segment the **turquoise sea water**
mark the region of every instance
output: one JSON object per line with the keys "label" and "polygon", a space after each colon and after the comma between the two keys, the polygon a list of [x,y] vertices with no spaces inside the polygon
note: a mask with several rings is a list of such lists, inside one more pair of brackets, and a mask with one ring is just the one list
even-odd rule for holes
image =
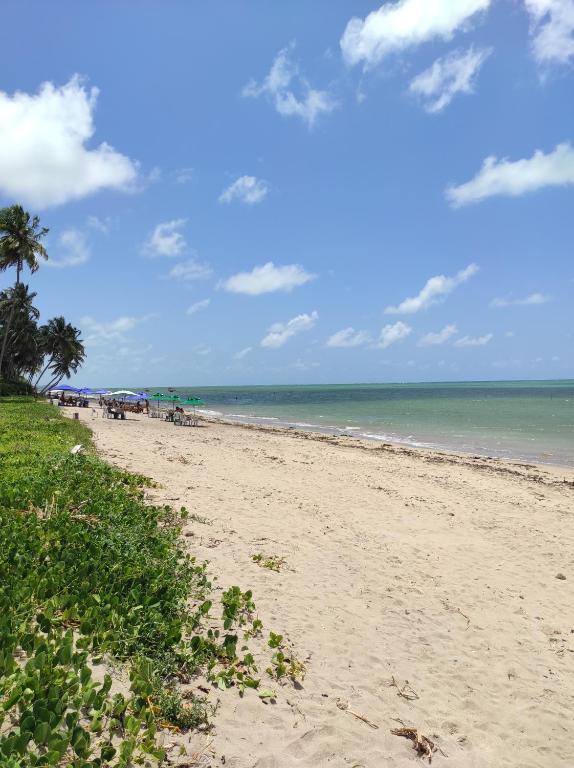
{"label": "turquoise sea water", "polygon": [[487,382],[400,384],[178,388],[177,393],[199,395],[206,403],[205,411],[237,420],[323,431],[415,446],[437,448],[526,461],[574,466],[574,380],[556,381]]}

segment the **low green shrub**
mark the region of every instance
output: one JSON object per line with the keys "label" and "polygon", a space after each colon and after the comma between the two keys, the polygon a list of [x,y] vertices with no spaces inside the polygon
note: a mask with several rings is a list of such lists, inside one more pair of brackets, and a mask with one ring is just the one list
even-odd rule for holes
{"label": "low green shrub", "polygon": [[[212,608],[206,566],[184,552],[180,545],[179,526],[187,511],[144,504],[142,487],[147,478],[126,473],[105,464],[92,450],[89,430],[80,423],[63,418],[53,406],[30,399],[7,398],[0,403],[0,652],[0,765],[18,767],[66,764],[75,768],[126,767],[134,760],[162,762],[164,755],[155,740],[157,727],[167,721],[180,728],[206,726],[210,707],[202,698],[183,701],[174,682],[202,670],[221,689],[234,685],[241,691],[260,684],[251,674],[256,669],[250,654],[237,658],[238,629],[247,624],[261,632],[251,594],[234,586],[222,594],[219,622],[223,631],[202,628]],[[130,690],[128,695],[113,690],[111,677],[104,673],[103,682],[94,682],[96,668],[114,658],[129,666]],[[70,447],[81,442],[88,452],[71,455]]]}
{"label": "low green shrub", "polygon": [[0,380],[0,396],[13,396],[32,395],[34,394],[34,390],[33,386],[24,380],[10,381]]}

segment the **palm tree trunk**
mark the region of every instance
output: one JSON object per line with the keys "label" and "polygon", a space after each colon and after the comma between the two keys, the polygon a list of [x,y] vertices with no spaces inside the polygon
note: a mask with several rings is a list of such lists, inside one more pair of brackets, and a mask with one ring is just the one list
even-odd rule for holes
{"label": "palm tree trunk", "polygon": [[49,359],[47,364],[42,371],[38,377],[34,385],[36,389],[39,383],[39,382],[51,363],[52,363],[54,355],[52,355]]}
{"label": "palm tree trunk", "polygon": [[15,307],[13,302],[10,312],[8,320],[4,331],[2,343],[2,347],[0,351],[0,379],[2,376],[2,371],[7,345],[8,338],[12,324]]}
{"label": "palm tree trunk", "polygon": [[[11,329],[15,307],[14,303],[12,303],[11,309],[7,324],[4,333],[2,344],[2,348],[0,352],[0,379],[2,376],[2,367],[5,355],[7,344],[8,336]],[[18,258],[17,266],[16,287],[19,285],[20,279],[20,274],[22,267],[22,260]]]}
{"label": "palm tree trunk", "polygon": [[45,386],[42,389],[38,394],[41,396],[45,394],[53,388],[56,384],[57,383],[59,383],[59,378],[58,380],[57,377],[51,381]]}
{"label": "palm tree trunk", "polygon": [[63,377],[63,373],[62,375],[57,374],[46,386],[44,386],[39,394],[42,395],[53,388],[54,387],[60,382]]}

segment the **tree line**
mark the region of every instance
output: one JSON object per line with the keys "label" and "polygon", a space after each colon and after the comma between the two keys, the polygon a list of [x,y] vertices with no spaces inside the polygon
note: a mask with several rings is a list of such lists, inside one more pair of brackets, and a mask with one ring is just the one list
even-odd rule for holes
{"label": "tree line", "polygon": [[0,209],[0,273],[13,268],[17,274],[14,286],[0,291],[0,392],[21,392],[34,390],[42,394],[57,386],[63,378],[68,378],[79,369],[86,357],[80,331],[60,316],[50,319],[44,324],[39,323],[40,313],[33,303],[38,293],[31,292],[28,285],[22,282],[21,278],[26,267],[32,275],[39,269],[40,261],[48,259],[48,254],[42,242],[49,230],[41,225],[38,216],[32,216],[19,204]]}

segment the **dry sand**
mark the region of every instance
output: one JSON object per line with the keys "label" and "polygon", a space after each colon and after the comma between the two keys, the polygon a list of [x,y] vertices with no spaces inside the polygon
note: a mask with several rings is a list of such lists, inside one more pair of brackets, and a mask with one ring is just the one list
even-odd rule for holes
{"label": "dry sand", "polygon": [[[186,531],[190,551],[201,560],[208,559],[222,589],[234,584],[251,589],[264,626],[288,637],[308,669],[302,688],[279,687],[276,704],[265,704],[250,690],[241,701],[235,689],[222,693],[211,736],[192,736],[187,751],[208,747],[201,764],[188,757],[182,763],[245,768],[413,766],[422,763],[408,740],[389,733],[403,722],[433,739],[442,750],[435,753],[432,765],[462,768],[573,768],[574,757],[574,474],[565,470],[520,466],[497,461],[386,447],[349,439],[215,423],[189,429],[133,415],[126,421],[90,420],[90,412],[83,411],[102,455],[120,467],[150,475],[162,485],[149,496],[210,518],[212,525],[190,522]],[[279,574],[259,567],[251,559],[255,553],[285,557],[286,564]],[[376,730],[336,705],[339,699],[380,727]],[[405,699],[392,682],[403,686],[407,680],[418,698]]]}

